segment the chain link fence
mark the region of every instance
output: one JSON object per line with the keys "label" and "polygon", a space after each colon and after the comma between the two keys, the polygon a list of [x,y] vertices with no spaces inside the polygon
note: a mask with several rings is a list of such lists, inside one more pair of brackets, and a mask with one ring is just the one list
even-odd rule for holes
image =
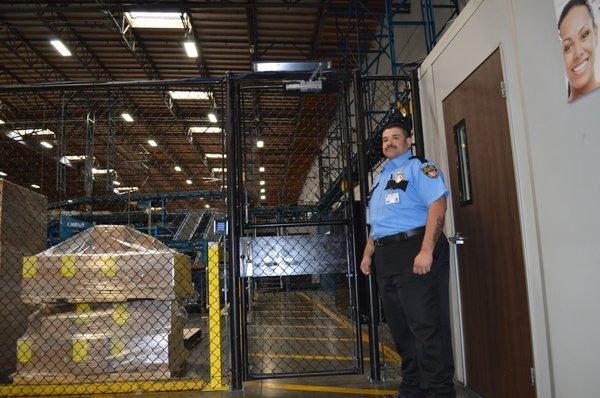
{"label": "chain link fence", "polygon": [[[226,213],[227,153],[225,146],[225,86],[220,79],[181,82],[51,85],[0,91],[0,298],[1,312],[0,391],[3,395],[89,394],[99,392],[223,389],[230,383],[230,307],[227,301],[225,238],[213,232],[213,221],[231,216]],[[240,133],[236,196],[242,220],[240,239],[241,332],[245,379],[355,373],[363,371],[363,344],[369,337],[361,328],[355,254],[363,249],[355,246],[357,205],[354,199],[358,181],[352,92],[347,77],[332,74],[324,79],[320,91],[299,93],[287,79],[246,77],[236,82],[236,128]],[[363,87],[369,170],[381,160],[379,136],[384,123],[401,114],[411,115],[409,84],[401,79],[364,79]],[[397,371],[401,362],[385,337],[379,347],[386,371]]]}
{"label": "chain link fence", "polygon": [[93,393],[226,388],[229,382],[228,309],[223,292],[224,264],[221,237],[213,233],[213,220],[225,217],[224,173],[223,85],[218,81],[184,83],[50,85],[0,92],[0,296],[0,363],[1,395],[89,394]]}

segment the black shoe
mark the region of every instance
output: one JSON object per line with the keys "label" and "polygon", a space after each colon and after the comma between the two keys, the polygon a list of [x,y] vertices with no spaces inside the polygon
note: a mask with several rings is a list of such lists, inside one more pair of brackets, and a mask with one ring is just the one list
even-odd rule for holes
{"label": "black shoe", "polygon": [[12,384],[13,382],[13,378],[9,375],[0,375],[0,384]]}

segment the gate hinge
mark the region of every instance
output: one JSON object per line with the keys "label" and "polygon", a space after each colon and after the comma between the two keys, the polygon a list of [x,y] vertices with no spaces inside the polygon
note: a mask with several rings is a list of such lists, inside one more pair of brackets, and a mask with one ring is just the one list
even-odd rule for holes
{"label": "gate hinge", "polygon": [[536,387],[535,386],[535,368],[531,367],[533,368],[530,368],[531,374],[531,382],[532,386]]}
{"label": "gate hinge", "polygon": [[500,82],[501,94],[503,98],[506,98],[507,96],[507,90],[506,85],[504,81],[502,81]]}

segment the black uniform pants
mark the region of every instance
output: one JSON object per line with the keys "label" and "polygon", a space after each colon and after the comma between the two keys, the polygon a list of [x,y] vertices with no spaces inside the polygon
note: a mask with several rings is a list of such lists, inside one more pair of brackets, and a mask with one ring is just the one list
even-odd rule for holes
{"label": "black uniform pants", "polygon": [[426,276],[413,273],[413,262],[420,249],[423,237],[419,236],[403,241],[389,243],[375,248],[375,259],[376,277],[383,305],[383,310],[397,349],[402,358],[402,383],[400,389],[402,396],[418,398],[427,397],[427,389],[434,398],[455,397],[453,378],[454,374],[454,364],[451,339],[448,295],[449,273],[449,246],[446,238],[443,234],[436,243],[431,270]]}

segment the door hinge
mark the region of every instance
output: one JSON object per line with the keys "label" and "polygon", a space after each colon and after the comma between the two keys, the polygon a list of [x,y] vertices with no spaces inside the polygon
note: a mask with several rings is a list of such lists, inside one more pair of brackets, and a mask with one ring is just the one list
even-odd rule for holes
{"label": "door hinge", "polygon": [[500,82],[501,94],[503,98],[506,98],[507,96],[507,90],[506,85],[504,81],[502,81]]}
{"label": "door hinge", "polygon": [[535,368],[531,367],[533,368],[530,368],[531,376],[531,382],[532,386],[536,387],[534,386],[536,385],[535,382]]}

